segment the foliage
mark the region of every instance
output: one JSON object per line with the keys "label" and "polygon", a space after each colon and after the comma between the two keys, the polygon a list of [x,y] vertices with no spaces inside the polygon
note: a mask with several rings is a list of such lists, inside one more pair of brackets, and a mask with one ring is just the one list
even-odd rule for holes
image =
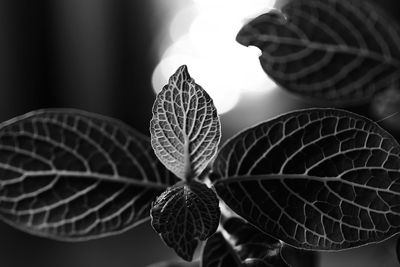
{"label": "foliage", "polygon": [[[330,108],[315,108],[289,112],[245,130],[230,139],[218,150],[221,133],[220,121],[210,95],[190,77],[186,66],[181,66],[155,99],[150,127],[151,139],[146,137],[119,121],[95,114],[74,110],[38,110],[2,123],[0,129],[0,215],[2,220],[17,228],[32,234],[65,241],[80,241],[120,233],[150,219],[153,227],[167,245],[173,248],[184,260],[191,261],[200,240],[206,242],[201,259],[201,266],[304,266],[301,261],[308,254],[301,249],[335,251],[383,241],[400,232],[400,145],[390,134],[370,119],[345,110]],[[261,63],[266,73],[286,89],[307,98],[315,98],[333,105],[340,103],[350,105],[369,100],[386,89],[397,90],[392,86],[400,77],[400,32],[383,14],[365,1],[313,0],[296,0],[279,11],[272,11],[249,22],[239,33],[237,39],[241,44],[258,46],[262,50]],[[182,266],[184,263],[162,263],[157,266]],[[229,206],[233,213],[221,212]]]}

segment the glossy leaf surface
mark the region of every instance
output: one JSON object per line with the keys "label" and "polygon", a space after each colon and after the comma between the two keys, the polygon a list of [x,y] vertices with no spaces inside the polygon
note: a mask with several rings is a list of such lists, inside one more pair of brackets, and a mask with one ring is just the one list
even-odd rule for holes
{"label": "glossy leaf surface", "polygon": [[298,0],[289,2],[281,11],[275,10],[257,17],[242,28],[237,37],[237,41],[246,46],[256,46],[262,50],[260,61],[265,72],[280,85],[292,92],[304,97],[323,100],[341,105],[368,101],[377,92],[388,87],[394,82],[400,80],[400,32],[396,23],[376,7],[364,0]]}
{"label": "glossy leaf surface", "polygon": [[214,155],[215,155],[220,138],[220,124],[218,115],[212,100],[205,90],[195,83],[189,74],[186,66],[181,66],[170,79],[169,82],[158,95],[153,107],[153,116],[150,129],[152,138],[152,145],[156,154],[160,160],[165,166],[179,177],[183,179],[199,175]]}
{"label": "glossy leaf surface", "polygon": [[191,261],[199,240],[205,240],[216,231],[219,223],[220,213],[218,198],[214,192],[204,184],[196,182],[192,182],[189,184],[181,183],[169,188],[157,198],[151,210],[152,226],[161,236],[161,237],[168,246],[173,248],[179,256],[188,261]]}
{"label": "glossy leaf surface", "polygon": [[126,230],[149,218],[150,203],[166,188],[178,180],[159,163],[152,150],[150,140],[121,122],[95,114],[74,110],[39,110],[13,119],[2,124],[0,130],[0,215],[3,220],[20,229],[30,233],[51,238],[72,241],[96,238],[121,232]]}
{"label": "glossy leaf surface", "polygon": [[222,267],[226,266],[233,267],[240,267],[244,266],[251,267],[288,267],[287,263],[282,259],[281,252],[282,244],[278,241],[261,232],[250,224],[238,218],[232,218],[223,223],[223,230],[225,234],[218,232],[208,239],[205,247],[204,248],[202,259],[202,267]]}
{"label": "glossy leaf surface", "polygon": [[400,231],[400,147],[394,138],[375,123],[361,116],[341,110],[329,109],[310,109],[288,113],[253,127],[237,135],[226,143],[215,160],[211,177],[218,195],[238,214],[267,233],[293,246],[318,250],[338,250],[384,240]]}

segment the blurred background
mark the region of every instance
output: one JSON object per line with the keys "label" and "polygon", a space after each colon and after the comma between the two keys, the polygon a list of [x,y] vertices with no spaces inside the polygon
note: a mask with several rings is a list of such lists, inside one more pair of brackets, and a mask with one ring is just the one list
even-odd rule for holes
{"label": "blurred background", "polygon": [[[287,111],[315,106],[315,103],[306,102],[278,88],[263,72],[258,62],[259,50],[242,47],[234,41],[236,33],[245,21],[273,7],[282,5],[288,0],[148,0],[144,1],[128,0],[43,0],[39,1],[23,0],[10,1],[0,0],[0,120],[3,121],[35,109],[58,107],[77,108],[99,113],[120,119],[147,135],[155,93],[159,91],[179,65],[188,64],[190,74],[213,96],[222,121],[223,141],[242,129]],[[141,267],[156,261],[176,258],[173,252],[164,245],[148,222],[121,235],[82,243],[64,243],[31,236],[0,222],[0,267],[7,267],[73,267]],[[394,243],[394,239],[380,244],[338,253],[322,253],[320,259],[322,267],[351,266],[396,266]],[[374,111],[368,105],[352,108],[356,112],[370,117],[378,121],[400,110],[400,100],[393,102],[394,97],[378,99]],[[400,4],[398,0],[374,1],[399,21],[400,17]],[[400,114],[383,120],[382,125],[400,140]]]}

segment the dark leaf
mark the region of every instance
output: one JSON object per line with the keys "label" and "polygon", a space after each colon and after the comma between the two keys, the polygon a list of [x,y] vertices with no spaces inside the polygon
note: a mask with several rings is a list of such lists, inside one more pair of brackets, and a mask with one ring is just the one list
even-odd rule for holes
{"label": "dark leaf", "polygon": [[244,266],[251,267],[289,267],[283,259],[281,255],[281,250],[282,246],[281,242],[270,237],[260,231],[250,224],[245,222],[241,219],[237,218],[231,218],[224,223],[221,231],[225,233],[218,232],[208,239],[205,247],[204,248],[202,259],[202,267],[240,267]]}
{"label": "dark leaf", "polygon": [[183,179],[199,175],[203,169],[205,169],[211,158],[215,155],[220,138],[220,124],[218,115],[212,100],[205,90],[195,83],[189,74],[186,66],[181,66],[170,79],[169,82],[158,95],[153,107],[153,116],[150,129],[152,145],[156,154],[162,163],[179,177]]}
{"label": "dark leaf", "polygon": [[74,110],[39,110],[13,119],[2,124],[0,130],[0,215],[3,220],[20,229],[36,235],[63,240],[75,241],[101,237],[122,232],[148,219],[151,202],[169,186],[178,180],[161,165],[153,153],[149,139],[140,134],[121,122],[95,114]]}
{"label": "dark leaf", "polygon": [[258,46],[262,51],[260,62],[265,72],[279,84],[290,91],[305,97],[329,101],[341,105],[367,101],[377,92],[388,87],[392,83],[400,79],[400,32],[395,22],[387,18],[385,14],[364,0],[297,0],[289,2],[280,12],[275,10],[260,16],[250,22],[242,28],[237,37],[237,41],[246,46]]}
{"label": "dark leaf", "polygon": [[196,182],[192,182],[189,184],[181,183],[169,188],[157,198],[151,210],[152,224],[153,228],[159,233],[166,244],[174,249],[179,256],[188,261],[191,261],[199,240],[205,240],[216,231],[219,222],[220,214],[218,198],[214,192],[204,184]]}
{"label": "dark leaf", "polygon": [[286,244],[284,244],[281,250],[281,254],[286,263],[290,266],[295,267],[316,267],[320,266],[319,263],[319,257],[318,252],[317,252],[310,250],[305,250],[296,248]]}
{"label": "dark leaf", "polygon": [[327,109],[310,109],[288,113],[248,129],[228,141],[221,150],[215,160],[211,177],[218,194],[232,210],[267,233],[295,247],[319,250],[339,250],[385,240],[400,231],[400,147],[394,138],[375,123],[366,118],[343,110]]}

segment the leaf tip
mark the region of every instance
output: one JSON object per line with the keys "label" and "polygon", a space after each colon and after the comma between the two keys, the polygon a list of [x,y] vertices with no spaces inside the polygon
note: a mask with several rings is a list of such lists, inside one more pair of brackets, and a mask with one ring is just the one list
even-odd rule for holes
{"label": "leaf tip", "polygon": [[185,65],[181,65],[177,70],[175,73],[177,75],[178,75],[182,74],[186,79],[190,79],[191,78],[189,73],[187,65],[183,64]]}
{"label": "leaf tip", "polygon": [[284,15],[280,10],[272,9],[267,13],[260,15],[246,23],[239,31],[236,37],[236,41],[240,44],[244,46],[255,46],[261,49],[263,46],[264,41],[262,40],[263,36],[272,34],[271,29],[278,26],[286,23],[286,19]]}

